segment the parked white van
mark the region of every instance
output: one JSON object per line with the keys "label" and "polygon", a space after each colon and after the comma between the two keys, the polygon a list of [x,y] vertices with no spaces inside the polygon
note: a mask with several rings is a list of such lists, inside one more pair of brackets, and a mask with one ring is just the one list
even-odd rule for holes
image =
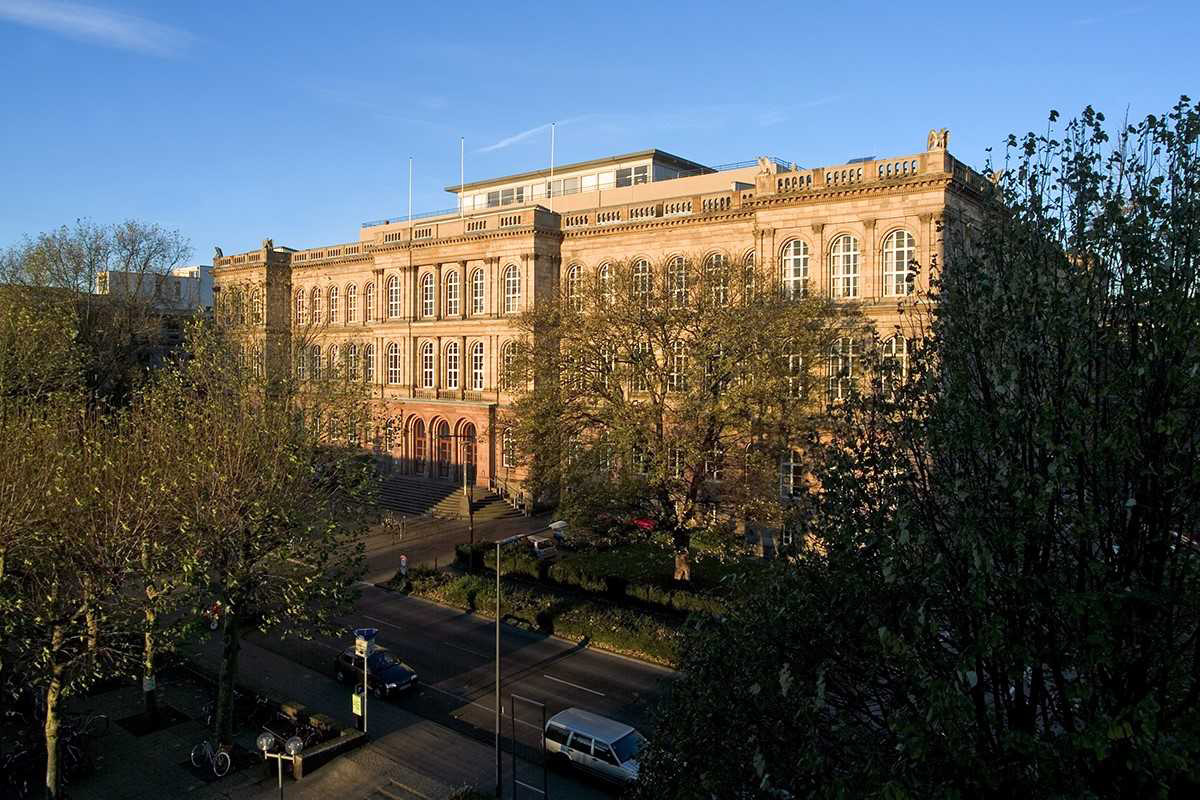
{"label": "parked white van", "polygon": [[577,708],[569,708],[551,717],[546,726],[545,735],[545,748],[552,758],[562,759],[605,778],[624,783],[634,782],[639,774],[638,756],[646,741],[633,727]]}

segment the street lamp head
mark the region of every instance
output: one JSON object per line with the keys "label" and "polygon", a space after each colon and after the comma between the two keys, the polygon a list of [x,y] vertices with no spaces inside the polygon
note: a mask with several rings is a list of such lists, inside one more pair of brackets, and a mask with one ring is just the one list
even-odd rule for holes
{"label": "street lamp head", "polygon": [[268,753],[275,747],[275,739],[274,735],[268,732],[262,732],[257,738],[256,745],[261,752]]}
{"label": "street lamp head", "polygon": [[286,752],[291,756],[295,756],[299,754],[303,748],[303,741],[297,736],[293,736],[286,741],[285,748]]}

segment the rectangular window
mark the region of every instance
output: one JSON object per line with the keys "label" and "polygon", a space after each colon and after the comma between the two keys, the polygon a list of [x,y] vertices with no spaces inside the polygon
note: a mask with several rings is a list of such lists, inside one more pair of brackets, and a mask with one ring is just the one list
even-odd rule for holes
{"label": "rectangular window", "polygon": [[487,192],[487,207],[496,207],[500,205],[500,192],[498,191]]}
{"label": "rectangular window", "polygon": [[612,171],[603,172],[598,174],[598,186],[600,189],[611,188],[614,186],[615,180],[615,172]]}
{"label": "rectangular window", "polygon": [[624,168],[616,170],[616,187],[627,187],[632,185],[632,168]]}
{"label": "rectangular window", "polygon": [[567,195],[577,193],[579,192],[580,184],[580,177],[565,178],[562,183],[563,183],[562,194]]}
{"label": "rectangular window", "polygon": [[561,196],[563,193],[563,182],[560,180],[555,180],[547,183],[547,188],[548,196],[552,197]]}
{"label": "rectangular window", "polygon": [[633,184],[636,185],[648,182],[648,167],[643,165],[633,168]]}
{"label": "rectangular window", "polygon": [[594,191],[597,187],[597,175],[589,175],[587,176],[583,176],[581,180],[581,189],[583,192]]}
{"label": "rectangular window", "polygon": [[501,205],[507,205],[514,203],[514,189],[510,188],[501,190]]}
{"label": "rectangular window", "polygon": [[570,733],[565,728],[552,724],[547,727],[545,736],[548,741],[552,741],[562,745],[566,744]]}

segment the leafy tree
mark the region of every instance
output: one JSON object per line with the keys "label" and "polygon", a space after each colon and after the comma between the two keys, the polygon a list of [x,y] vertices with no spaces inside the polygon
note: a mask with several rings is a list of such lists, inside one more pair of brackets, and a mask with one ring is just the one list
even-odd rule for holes
{"label": "leafy tree", "polygon": [[[116,225],[103,225],[79,219],[72,227],[64,226],[28,239],[0,253],[0,284],[11,284],[0,306],[19,300],[26,310],[61,314],[71,333],[90,403],[124,404],[144,378],[146,369],[160,362],[162,354],[163,301],[160,281],[175,267],[182,265],[191,252],[189,242],[178,232],[133,219]],[[128,281],[108,294],[96,293],[98,276],[105,271],[128,274]],[[64,340],[47,337],[47,342],[56,347]]]}
{"label": "leafy tree", "polygon": [[121,636],[122,620],[119,613],[128,571],[128,535],[148,522],[148,509],[138,503],[139,465],[129,454],[128,429],[121,418],[100,419],[69,395],[56,395],[35,406],[6,409],[3,419],[3,466],[0,470],[0,494],[13,505],[5,511],[5,558],[0,580],[0,624],[4,632],[7,678],[22,689],[44,697],[44,731],[47,797],[58,797],[61,779],[58,748],[61,702],[99,677],[119,671],[132,650]]}
{"label": "leafy tree", "polygon": [[753,270],[718,256],[702,260],[679,257],[654,268],[645,261],[608,263],[595,273],[572,272],[559,295],[539,302],[519,320],[527,346],[519,351],[506,378],[522,390],[513,410],[517,448],[529,457],[531,494],[560,496],[565,513],[593,524],[600,514],[641,515],[671,536],[677,556],[676,578],[689,579],[689,547],[694,531],[713,522],[728,530],[752,520],[779,523],[779,459],[813,432],[825,403],[824,360],[834,339],[860,326],[854,310],[802,292],[789,296]]}
{"label": "leafy tree", "polygon": [[[815,454],[816,491],[801,510],[817,543],[772,584],[748,588],[727,619],[697,630],[684,658],[684,679],[660,718],[662,726],[645,760],[638,796],[1181,797],[1195,794],[1200,746],[1200,565],[1196,449],[1200,436],[1200,309],[1196,292],[1200,254],[1200,116],[1185,97],[1168,114],[1125,127],[1110,141],[1102,116],[1089,108],[1060,132],[1011,138],[992,202],[980,219],[950,219],[945,229],[946,255],[932,288],[929,333],[903,381],[878,380],[833,415],[830,443]],[[707,760],[706,741],[735,741],[744,762]],[[758,704],[756,723],[741,707]],[[791,682],[784,698],[783,665]]]}
{"label": "leafy tree", "polygon": [[[169,420],[174,449],[181,453],[180,476],[172,491],[169,517],[193,551],[179,563],[204,603],[220,602],[224,649],[216,714],[217,736],[222,745],[232,744],[232,697],[241,638],[251,628],[306,635],[328,624],[335,611],[344,609],[354,596],[354,584],[361,573],[362,502],[370,491],[372,474],[351,433],[364,429],[368,406],[362,385],[328,372],[299,382],[287,362],[263,365],[243,357],[238,339],[227,336],[224,328],[197,324],[189,340],[189,360],[163,374],[148,395],[157,419]],[[308,347],[297,344],[297,357],[308,357]]]}

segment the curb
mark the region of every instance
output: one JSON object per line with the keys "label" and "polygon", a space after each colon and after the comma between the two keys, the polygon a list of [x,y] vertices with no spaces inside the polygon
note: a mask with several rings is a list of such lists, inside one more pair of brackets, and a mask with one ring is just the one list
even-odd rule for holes
{"label": "curb", "polygon": [[[551,638],[575,647],[582,647],[643,666],[647,666],[671,674],[679,674],[679,670],[673,667],[611,650],[590,640],[574,640],[555,634],[549,634],[530,631],[506,622],[502,619],[501,624],[511,631],[525,636],[530,639],[542,639]],[[494,622],[495,618],[479,611],[448,604],[432,599],[405,593],[404,597],[453,611],[470,614]],[[402,594],[384,584],[365,584],[392,594]]]}

